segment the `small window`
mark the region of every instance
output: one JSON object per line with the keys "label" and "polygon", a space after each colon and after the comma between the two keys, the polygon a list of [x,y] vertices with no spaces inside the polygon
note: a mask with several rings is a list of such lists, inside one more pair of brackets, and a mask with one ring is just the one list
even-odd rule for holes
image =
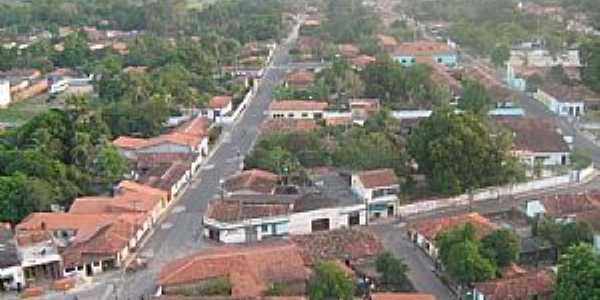
{"label": "small window", "polygon": [[93,262],[93,266],[95,267],[99,267],[100,266],[100,262]]}
{"label": "small window", "polygon": [[302,113],[302,117],[304,118],[308,117],[308,113]]}
{"label": "small window", "polygon": [[269,225],[267,224],[265,224],[261,226],[261,232],[266,233],[269,231]]}
{"label": "small window", "polygon": [[295,117],[294,113],[288,113],[288,118],[294,118]]}
{"label": "small window", "polygon": [[66,268],[65,271],[66,273],[70,273],[76,270],[75,268]]}
{"label": "small window", "polygon": [[443,61],[443,60],[440,56],[437,60],[438,63],[442,63]]}
{"label": "small window", "polygon": [[406,59],[402,59],[401,62],[402,63],[407,63],[407,60]]}
{"label": "small window", "polygon": [[411,63],[416,63],[416,58],[412,58],[411,61]]}

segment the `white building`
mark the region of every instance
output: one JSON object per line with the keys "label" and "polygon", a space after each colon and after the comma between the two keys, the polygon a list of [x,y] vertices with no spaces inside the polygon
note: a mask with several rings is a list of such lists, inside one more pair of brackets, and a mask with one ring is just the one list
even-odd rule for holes
{"label": "white building", "polygon": [[561,89],[557,86],[555,87],[550,87],[538,88],[533,97],[548,107],[549,110],[560,116],[571,117],[579,117],[585,115],[585,101],[586,97],[582,94],[579,94],[574,88],[564,87]]}
{"label": "white building", "polygon": [[387,216],[394,216],[398,200],[397,195],[399,191],[399,182],[397,177],[392,169],[380,169],[376,170],[364,171],[352,175],[351,182],[351,186],[352,190],[357,196],[368,204],[369,216],[375,218]]}
{"label": "white building", "polygon": [[343,228],[366,224],[365,207],[360,203],[341,203],[341,200],[330,199],[318,194],[307,194],[303,195],[239,195],[230,197],[210,203],[206,214],[203,218],[204,236],[209,239],[225,243],[240,243],[257,241],[272,237],[313,233],[314,232]]}
{"label": "white building", "polygon": [[317,101],[293,100],[282,100],[280,101],[273,101],[269,108],[271,118],[276,119],[282,118],[293,119],[313,119],[318,120],[323,118],[325,110],[328,106],[327,102]]}
{"label": "white building", "polygon": [[498,124],[508,129],[513,134],[513,147],[512,151],[526,166],[533,167],[540,165],[543,167],[549,167],[564,166],[569,164],[571,148],[567,141],[567,137],[563,137],[559,132],[556,126],[551,121],[529,118],[504,118],[497,120]]}
{"label": "white building", "polygon": [[10,87],[10,82],[6,80],[0,80],[0,108],[4,108],[6,107],[10,104],[11,100]]}
{"label": "white building", "polygon": [[552,55],[548,50],[536,48],[524,48],[522,49],[515,49],[511,50],[511,55],[508,63],[513,66],[524,66],[546,68],[555,66],[570,67],[582,67],[579,50],[573,49],[566,50],[556,55]]}
{"label": "white building", "polygon": [[211,98],[208,104],[208,108],[204,112],[206,117],[214,122],[221,122],[221,118],[231,113],[233,109],[232,98],[231,96],[216,96]]}
{"label": "white building", "polygon": [[21,266],[21,260],[17,248],[16,243],[9,225],[7,224],[0,223],[0,291],[10,289],[19,289],[25,287],[25,280],[23,270]]}

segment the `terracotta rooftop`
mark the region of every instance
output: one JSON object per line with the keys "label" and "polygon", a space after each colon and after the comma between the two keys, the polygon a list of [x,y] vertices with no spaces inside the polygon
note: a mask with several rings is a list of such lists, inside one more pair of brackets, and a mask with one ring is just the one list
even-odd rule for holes
{"label": "terracotta rooftop", "polygon": [[262,194],[271,194],[279,184],[279,176],[268,171],[257,169],[253,169],[251,170],[247,170],[228,178],[224,184],[224,188],[229,192],[250,191]]}
{"label": "terracotta rooftop", "polygon": [[394,51],[394,55],[411,56],[431,56],[455,53],[455,50],[451,48],[446,43],[442,43],[423,41],[418,42],[412,42],[402,43],[396,47]]}
{"label": "terracotta rooftop", "polygon": [[584,212],[600,208],[600,205],[593,199],[600,199],[599,194],[578,193],[580,194],[563,194],[544,197],[541,201],[547,215],[554,217],[563,217],[577,213]]}
{"label": "terracotta rooftop", "polygon": [[183,161],[173,161],[152,166],[151,168],[141,175],[140,182],[152,187],[169,193],[173,187],[185,177],[187,173],[191,171],[191,163]]}
{"label": "terracotta rooftop", "polygon": [[199,154],[195,153],[138,153],[136,156],[137,168],[145,168],[160,164],[174,162],[174,161],[191,162],[196,161]]}
{"label": "terracotta rooftop", "polygon": [[481,293],[485,295],[485,299],[493,300],[516,299],[528,299],[537,296],[547,296],[553,293],[555,280],[552,274],[547,271],[538,271],[529,273],[519,276],[506,279],[499,279],[487,282],[479,283],[475,283],[475,288]]}
{"label": "terracotta rooftop", "polygon": [[318,126],[315,120],[309,119],[267,119],[261,126],[261,133],[266,134],[286,132],[309,132],[317,129]]}
{"label": "terracotta rooftop", "polygon": [[478,235],[481,237],[485,236],[498,229],[498,226],[486,218],[477,213],[469,213],[448,217],[443,217],[432,219],[427,219],[416,221],[411,227],[417,232],[432,242],[437,235],[464,225],[468,223],[472,224],[477,230]]}
{"label": "terracotta rooftop", "polygon": [[212,278],[224,277],[229,278],[232,285],[232,297],[252,297],[259,296],[274,282],[284,283],[289,282],[304,282],[308,277],[308,272],[304,265],[299,249],[295,245],[285,242],[260,243],[252,246],[227,246],[221,247],[216,251],[205,251],[192,256],[173,261],[162,268],[159,275],[159,284],[163,286],[174,286],[193,283]]}
{"label": "terracotta rooftop", "polygon": [[206,213],[206,217],[221,222],[235,222],[253,219],[274,217],[287,216],[291,210],[291,205],[287,203],[264,203],[246,202],[242,200],[230,199],[226,199],[224,200],[217,200],[210,202]]}
{"label": "terracotta rooftop", "polygon": [[598,99],[600,98],[599,96],[585,86],[581,85],[572,86],[556,83],[548,83],[539,88],[546,93],[550,95],[560,102],[583,102],[587,100]]}
{"label": "terracotta rooftop", "polygon": [[372,300],[436,300],[436,298],[432,295],[428,294],[412,293],[375,293],[371,295]]}
{"label": "terracotta rooftop", "polygon": [[342,56],[349,58],[352,58],[357,56],[360,54],[360,50],[357,46],[350,44],[341,44],[339,45],[338,46],[338,50]]}
{"label": "terracotta rooftop", "polygon": [[232,97],[230,96],[215,96],[210,99],[210,100],[208,104],[209,107],[215,109],[222,109],[229,105],[232,101]]}
{"label": "terracotta rooftop", "polygon": [[361,68],[363,68],[372,63],[376,61],[376,58],[371,56],[365,55],[362,55],[355,57],[350,60],[350,63],[355,66]]}
{"label": "terracotta rooftop", "polygon": [[325,125],[328,126],[349,126],[353,124],[353,120],[351,115],[347,115],[349,116],[326,116],[325,121]]}
{"label": "terracotta rooftop", "polygon": [[111,143],[117,147],[130,150],[135,150],[165,143],[170,143],[191,146],[195,146],[201,143],[204,138],[206,137],[208,129],[208,120],[198,117],[177,128],[172,132],[155,137],[146,139],[142,138],[136,138],[121,136],[116,139]]}
{"label": "terracotta rooftop", "polygon": [[362,184],[366,188],[370,188],[387,187],[395,185],[399,183],[398,179],[395,173],[392,169],[378,169],[376,170],[372,170],[359,172],[357,175]]}
{"label": "terracotta rooftop", "polygon": [[531,118],[501,118],[497,120],[498,124],[509,129],[513,134],[513,138],[514,150],[518,151],[533,152],[540,152],[544,153],[553,152],[569,152],[570,150],[568,145],[563,138],[557,131],[557,127],[551,121]]}
{"label": "terracotta rooftop", "polygon": [[318,101],[296,100],[282,100],[280,101],[275,101],[270,104],[269,110],[274,111],[321,111],[325,110],[328,106],[327,102]]}
{"label": "terracotta rooftop", "polygon": [[386,48],[390,47],[394,47],[398,45],[398,43],[396,39],[394,37],[382,34],[378,34],[377,37],[378,41],[381,46]]}
{"label": "terracotta rooftop", "polygon": [[286,79],[286,81],[291,84],[310,84],[315,81],[315,77],[314,73],[306,70],[298,70],[287,74]]}
{"label": "terracotta rooftop", "polygon": [[327,260],[344,259],[357,260],[372,258],[385,251],[379,238],[366,228],[353,228],[351,229],[342,229],[327,231],[305,235],[300,235],[290,236],[290,240],[294,242],[302,251],[302,256],[306,265],[313,265],[317,262]]}

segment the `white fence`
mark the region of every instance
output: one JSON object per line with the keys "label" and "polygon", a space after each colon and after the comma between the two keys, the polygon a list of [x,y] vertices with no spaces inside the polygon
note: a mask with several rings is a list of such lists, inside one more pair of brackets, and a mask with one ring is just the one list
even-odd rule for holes
{"label": "white fence", "polygon": [[498,198],[517,194],[521,194],[555,187],[584,182],[589,179],[594,175],[594,167],[593,164],[582,170],[571,171],[570,173],[565,175],[540,179],[512,185],[486,188],[474,191],[472,195],[467,194],[463,194],[456,197],[424,201],[407,205],[399,206],[396,212],[401,216],[406,216],[455,206],[468,205],[471,197],[473,202]]}
{"label": "white fence", "polygon": [[231,115],[227,116],[224,116],[220,117],[219,123],[226,124],[230,124],[236,121],[247,108],[249,103],[255,95],[257,90],[258,84],[259,83],[255,82],[251,89],[247,92],[242,101],[238,106],[235,111],[233,111]]}

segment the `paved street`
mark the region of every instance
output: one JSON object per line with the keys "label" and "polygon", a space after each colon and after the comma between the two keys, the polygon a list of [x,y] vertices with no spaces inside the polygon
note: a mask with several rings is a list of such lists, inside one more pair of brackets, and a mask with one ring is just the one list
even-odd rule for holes
{"label": "paved street", "polygon": [[433,271],[434,267],[431,259],[426,256],[422,251],[415,246],[408,240],[406,231],[401,224],[385,224],[383,225],[376,225],[372,227],[374,232],[382,239],[385,248],[393,254],[403,259],[404,263],[408,266],[409,270],[407,275],[417,291],[434,295],[438,299],[453,299],[453,294],[439,279]]}
{"label": "paved street", "polygon": [[[209,201],[218,197],[220,193],[219,181],[239,171],[243,158],[251,149],[258,136],[258,127],[267,116],[266,112],[271,101],[274,88],[280,85],[288,69],[296,66],[290,65],[289,48],[298,36],[298,26],[295,26],[290,35],[275,51],[271,64],[266,70],[261,84],[255,97],[250,103],[245,113],[232,125],[224,129],[221,139],[221,143],[216,146],[212,155],[203,165],[199,174],[178,201],[171,207],[163,221],[156,225],[155,231],[139,252],[142,256],[150,258],[148,268],[134,273],[111,272],[94,277],[95,284],[91,284],[85,291],[70,293],[78,295],[79,299],[133,299],[139,299],[143,296],[147,297],[155,292],[157,276],[162,265],[171,260],[194,253],[201,249],[214,246],[203,238],[201,232],[201,220]],[[44,299],[64,299],[64,295],[50,295]]]}

